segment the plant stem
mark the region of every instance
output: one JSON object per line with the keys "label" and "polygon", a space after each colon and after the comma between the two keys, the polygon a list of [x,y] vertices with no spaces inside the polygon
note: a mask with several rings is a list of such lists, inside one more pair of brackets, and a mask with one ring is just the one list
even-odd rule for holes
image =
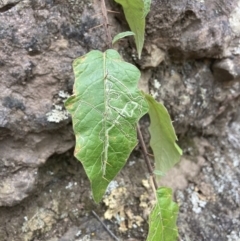
{"label": "plant stem", "polygon": [[155,190],[156,191],[158,187],[157,184],[153,171],[153,167],[152,166],[149,158],[148,155],[147,149],[144,141],[143,138],[139,125],[137,125],[137,129],[138,137],[144,158],[146,164],[148,169],[149,174],[152,178],[154,184]]}
{"label": "plant stem", "polygon": [[108,228],[96,213],[92,210],[92,213],[102,225],[105,229],[110,235],[114,240],[119,241],[119,239],[111,232],[112,231],[108,229]]}
{"label": "plant stem", "polygon": [[101,8],[104,20],[104,27],[106,32],[107,38],[107,44],[109,48],[112,48],[112,38],[110,33],[109,28],[110,25],[108,20],[107,11],[106,7],[105,0],[101,0]]}

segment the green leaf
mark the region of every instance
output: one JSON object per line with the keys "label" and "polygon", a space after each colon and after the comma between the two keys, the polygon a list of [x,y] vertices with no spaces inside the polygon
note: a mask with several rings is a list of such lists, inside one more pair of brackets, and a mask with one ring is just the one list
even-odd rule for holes
{"label": "green leaf", "polygon": [[73,127],[76,138],[75,155],[77,159],[81,161],[88,177],[90,179],[93,195],[95,201],[99,202],[104,194],[109,183],[123,167],[131,152],[137,143],[136,130],[136,124],[140,118],[148,111],[148,106],[142,93],[137,90],[137,84],[140,77],[140,71],[133,65],[123,61],[117,51],[113,50],[108,50],[103,53],[99,51],[92,51],[74,61],[73,65],[75,80],[73,91],[73,95],[66,100],[65,105],[72,116]]}
{"label": "green leaf", "polygon": [[144,42],[145,24],[145,18],[150,9],[151,0],[114,0],[118,3],[122,5],[126,19],[130,27],[131,31],[135,33],[135,36],[134,36],[136,44],[139,59],[141,58],[141,54]]}
{"label": "green leaf", "polygon": [[153,173],[158,176],[163,176],[166,175],[162,172],[158,170],[154,170],[154,172]]}
{"label": "green leaf", "polygon": [[145,94],[145,97],[149,105],[149,114],[151,123],[149,129],[151,137],[150,144],[154,154],[155,162],[155,167],[156,171],[160,172],[165,173],[171,168],[179,161],[182,154],[182,150],[180,148],[176,143],[177,138],[174,129],[169,115],[166,109],[162,104],[157,102],[151,95]]}
{"label": "green leaf", "polygon": [[113,44],[118,41],[118,40],[123,38],[127,36],[129,36],[136,35],[134,33],[130,31],[125,31],[127,32],[123,32],[118,34],[113,38],[112,43]]}
{"label": "green leaf", "polygon": [[149,232],[148,234],[147,241],[173,241],[177,240],[178,234],[178,232],[176,224],[179,208],[177,204],[176,203],[172,201],[172,191],[170,188],[162,187],[157,190],[157,202],[155,206],[150,214],[149,227]]}
{"label": "green leaf", "polygon": [[146,17],[150,10],[151,2],[151,0],[143,0],[144,2],[144,17]]}

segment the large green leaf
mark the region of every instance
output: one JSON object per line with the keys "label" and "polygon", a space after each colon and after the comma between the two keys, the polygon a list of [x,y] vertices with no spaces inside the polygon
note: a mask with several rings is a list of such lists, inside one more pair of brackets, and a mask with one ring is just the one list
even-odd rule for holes
{"label": "large green leaf", "polygon": [[147,239],[147,241],[174,241],[176,240],[178,236],[178,232],[176,224],[177,217],[179,209],[177,204],[176,203],[172,201],[172,190],[169,188],[162,187],[157,190],[157,202],[150,215],[149,226],[149,231]]}
{"label": "large green leaf", "polygon": [[124,165],[131,152],[137,143],[136,130],[136,124],[140,118],[148,111],[148,106],[141,92],[137,90],[137,84],[140,77],[140,72],[135,66],[123,61],[117,51],[113,50],[108,50],[103,53],[99,51],[92,51],[74,61],[73,65],[75,80],[73,91],[73,95],[65,102],[65,106],[72,116],[73,127],[76,138],[75,157],[81,161],[89,179],[90,179],[94,200],[99,203],[109,183]]}
{"label": "large green leaf", "polygon": [[150,9],[151,0],[114,0],[118,3],[122,5],[126,19],[130,27],[131,31],[135,33],[135,36],[134,36],[136,44],[139,59],[141,56],[141,54],[144,42],[145,24],[145,18]]}
{"label": "large green leaf", "polygon": [[177,138],[174,129],[169,115],[166,109],[162,104],[157,102],[151,95],[145,94],[145,97],[149,105],[149,114],[151,123],[149,129],[151,137],[150,144],[154,154],[155,162],[155,168],[157,172],[164,173],[168,171],[171,168],[180,160],[180,156],[182,155],[182,151],[176,143]]}

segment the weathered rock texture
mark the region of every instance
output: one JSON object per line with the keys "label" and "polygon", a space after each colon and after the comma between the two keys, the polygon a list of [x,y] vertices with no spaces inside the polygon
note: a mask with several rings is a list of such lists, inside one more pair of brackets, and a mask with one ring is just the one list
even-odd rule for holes
{"label": "weathered rock texture", "polygon": [[[240,223],[240,206],[239,155],[240,151],[239,142],[240,85],[239,81],[240,33],[240,1],[216,1],[212,0],[202,1],[167,1],[155,0],[149,16],[147,30],[147,41],[150,45],[154,45],[162,51],[164,58],[160,64],[152,70],[152,75],[150,79],[150,90],[155,97],[166,105],[173,118],[175,127],[180,136],[180,140],[188,139],[185,154],[190,154],[195,166],[199,165],[199,156],[205,160],[202,165],[200,174],[193,178],[189,172],[187,176],[189,183],[186,189],[177,191],[177,198],[180,204],[181,213],[179,219],[180,232],[182,240],[232,240],[236,241],[240,239],[239,227]],[[178,181],[176,173],[169,177],[171,182]],[[191,139],[197,136],[201,139]],[[152,53],[148,51],[150,57]]]}
{"label": "weathered rock texture", "polygon": [[[240,127],[239,109],[240,83],[240,1],[210,0],[201,1],[183,0],[153,0],[151,11],[148,17],[146,32],[146,43],[141,61],[137,59],[132,42],[124,41],[118,45],[120,51],[126,59],[136,63],[142,70],[145,89],[149,89],[153,96],[164,103],[169,110],[187,158],[187,162],[197,160],[194,164],[188,164],[194,169],[195,177],[183,171],[184,186],[179,185],[175,189],[186,188],[176,192],[181,209],[179,221],[182,240],[238,241],[240,237],[239,177]],[[101,23],[99,1],[78,0],[72,1],[54,0],[1,0],[0,5],[0,175],[0,206],[12,206],[20,202],[39,187],[39,177],[38,170],[53,153],[62,153],[74,146],[74,138],[68,114],[63,107],[63,101],[72,91],[73,77],[71,65],[73,59],[92,49],[106,49],[104,28],[93,28]],[[10,236],[16,230],[5,222],[0,230],[1,240],[17,240]],[[111,14],[113,29],[127,27],[117,13],[113,22],[114,15]],[[39,235],[39,240],[47,240],[40,234],[47,233],[49,229],[33,228]],[[61,216],[64,215],[52,208],[51,228],[57,219],[54,212]],[[35,231],[31,231],[31,235],[20,240],[33,239]],[[112,4],[113,10],[119,10],[118,5]],[[78,198],[74,198],[73,205],[77,205]],[[174,175],[169,177],[174,184]],[[7,216],[7,208],[2,212]],[[65,186],[61,187],[64,194]],[[42,205],[49,205],[41,201]],[[10,217],[14,218],[14,211]],[[9,239],[4,239],[8,235]]]}
{"label": "weathered rock texture", "polygon": [[74,138],[72,134],[69,116],[63,108],[63,101],[71,91],[73,82],[73,77],[71,64],[73,59],[94,48],[100,49],[104,48],[104,35],[101,28],[96,32],[89,33],[90,29],[100,23],[97,18],[92,16],[96,12],[92,6],[97,7],[90,1],[47,1],[41,0],[21,1],[0,1],[0,75],[1,81],[0,90],[1,94],[0,105],[0,195],[0,205],[12,206],[26,197],[33,188],[37,178],[37,168],[41,165],[54,153],[63,153],[74,145]]}
{"label": "weathered rock texture", "polygon": [[217,1],[213,0],[197,1],[193,1],[185,0],[177,1],[153,0],[152,6],[154,6],[149,16],[149,24],[147,28],[148,39],[156,44],[163,49],[167,49],[169,54],[176,58],[192,57],[193,58],[221,58],[230,56],[239,53],[239,47],[234,44],[238,42],[239,28],[239,1],[236,0],[231,2],[222,0]]}

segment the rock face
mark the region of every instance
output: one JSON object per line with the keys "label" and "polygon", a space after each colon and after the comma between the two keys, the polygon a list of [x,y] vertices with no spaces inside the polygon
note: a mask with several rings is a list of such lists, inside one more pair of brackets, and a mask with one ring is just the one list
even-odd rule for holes
{"label": "rock face", "polygon": [[33,188],[37,178],[37,168],[41,165],[54,153],[62,153],[74,146],[74,139],[68,114],[63,108],[63,101],[71,92],[73,81],[73,77],[71,65],[73,59],[83,54],[90,49],[103,49],[105,40],[98,36],[104,36],[101,29],[89,35],[89,29],[98,24],[98,19],[91,16],[95,11],[90,1],[60,1],[31,0],[27,1],[0,1],[0,76],[1,80],[0,89],[1,93],[0,102],[0,177],[2,181],[0,185],[0,205],[12,206],[26,197]]}
{"label": "rock face", "polygon": [[[183,190],[177,190],[177,198],[180,204],[180,214],[179,218],[180,236],[182,240],[232,240],[236,241],[240,239],[239,227],[240,223],[239,213],[240,209],[239,202],[240,189],[239,174],[239,162],[238,158],[240,151],[239,144],[239,107],[240,85],[239,81],[240,33],[240,1],[216,1],[212,0],[202,1],[167,1],[155,0],[149,16],[147,28],[147,41],[149,45],[153,44],[162,51],[165,57],[159,65],[153,69],[151,78],[149,78],[150,90],[155,97],[166,105],[173,118],[175,127],[180,136],[180,141],[188,138],[188,144],[184,153],[192,155],[194,164],[197,165],[199,156],[205,160],[200,173],[194,178],[190,177],[192,173],[188,174],[188,186]],[[173,175],[169,174],[170,183],[178,180],[175,172]],[[148,51],[148,56],[154,55]],[[201,138],[196,141],[196,137]],[[145,65],[143,57],[143,66]]]}
{"label": "rock face", "polygon": [[239,40],[236,38],[239,34],[239,1],[235,0],[230,2],[222,0],[218,1],[213,0],[199,1],[192,1],[184,0],[176,1],[154,0],[152,4],[153,6],[149,18],[149,24],[147,28],[149,39],[163,49],[167,49],[170,56],[176,58],[207,58],[219,58],[226,57],[239,52],[238,46],[234,45],[234,41]]}
{"label": "rock face", "polygon": [[[239,93],[239,57],[240,51],[239,40],[240,40],[239,15],[240,1],[216,1],[212,0],[206,1],[172,1],[155,0],[152,4],[153,6],[148,18],[147,31],[147,56],[139,64],[144,68],[153,54],[149,47],[153,45],[162,51],[162,56],[161,63],[153,70],[150,82],[151,93],[158,99],[164,102],[172,115],[178,133],[185,133],[187,125],[201,130],[203,127],[205,132],[223,134],[210,125],[213,121],[234,103],[230,100],[237,100]],[[237,110],[234,106],[232,111],[236,114]]]}
{"label": "rock face", "polygon": [[[146,43],[141,61],[135,59],[135,49],[126,40],[119,44],[120,53],[129,60],[137,63],[143,73],[142,77],[145,82],[145,89],[149,87],[151,93],[158,100],[164,102],[174,120],[174,124],[181,141],[189,139],[198,146],[197,154],[189,148],[185,148],[185,154],[198,159],[204,159],[202,169],[195,179],[189,174],[184,185],[189,185],[183,190],[177,191],[177,198],[182,205],[179,219],[181,236],[186,240],[236,241],[240,239],[239,229],[239,179],[239,161],[237,157],[240,151],[239,139],[240,121],[239,114],[240,76],[240,1],[208,0],[203,1],[183,0],[152,0],[152,6],[148,17],[146,31]],[[50,156],[56,153],[63,153],[74,146],[74,138],[69,116],[63,106],[63,102],[72,91],[73,77],[71,64],[73,59],[93,49],[105,50],[106,46],[105,31],[101,28],[95,28],[101,21],[99,1],[84,0],[2,0],[0,4],[0,170],[0,206],[14,206],[34,192],[39,186],[39,167],[43,165]],[[110,15],[113,30],[126,27],[122,21],[114,21],[114,15]],[[8,231],[0,229],[0,237],[5,237]],[[113,9],[119,11],[119,6],[109,2]],[[215,222],[219,227],[212,227]],[[35,233],[31,231],[32,239]],[[54,214],[50,214],[54,221]]]}

